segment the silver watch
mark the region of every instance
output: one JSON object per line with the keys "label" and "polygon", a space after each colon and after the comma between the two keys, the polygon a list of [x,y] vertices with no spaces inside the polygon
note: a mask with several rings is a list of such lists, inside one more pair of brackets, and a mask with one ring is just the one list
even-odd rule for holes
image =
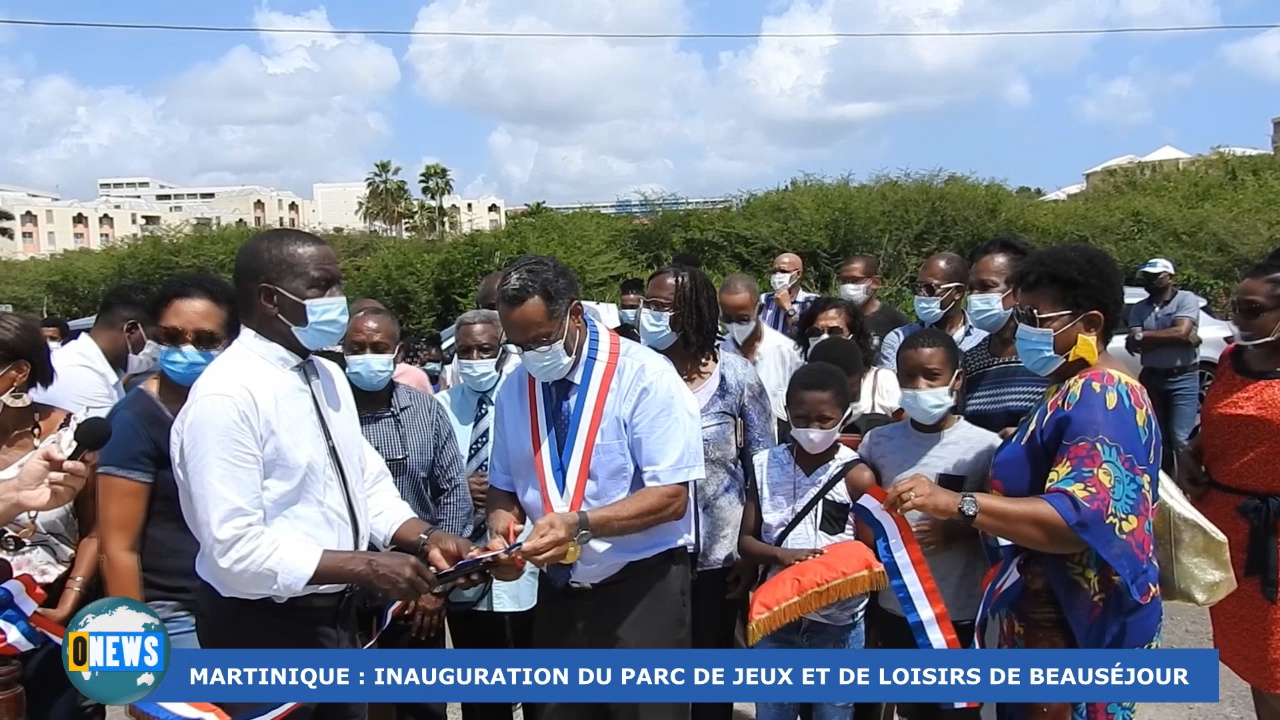
{"label": "silver watch", "polygon": [[978,516],[979,510],[979,504],[975,496],[971,493],[962,493],[958,504],[959,520],[966,525],[972,525]]}

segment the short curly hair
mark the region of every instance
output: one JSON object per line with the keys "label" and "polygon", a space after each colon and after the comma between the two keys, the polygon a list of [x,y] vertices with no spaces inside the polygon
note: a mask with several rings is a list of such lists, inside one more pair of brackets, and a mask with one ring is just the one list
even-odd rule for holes
{"label": "short curly hair", "polygon": [[839,298],[824,296],[812,301],[797,320],[794,339],[804,355],[808,354],[811,341],[807,334],[808,330],[814,326],[819,316],[832,310],[839,310],[845,315],[846,323],[850,330],[850,339],[854,341],[862,351],[865,366],[873,365],[877,355],[874,343],[861,307],[856,303]]}
{"label": "short curly hair", "polygon": [[1100,338],[1104,345],[1110,342],[1113,330],[1123,322],[1124,304],[1124,274],[1113,257],[1103,249],[1083,244],[1069,244],[1049,247],[1035,251],[1022,261],[1011,282],[1018,291],[1037,291],[1051,293],[1064,309],[1079,313],[1098,312],[1105,318]]}

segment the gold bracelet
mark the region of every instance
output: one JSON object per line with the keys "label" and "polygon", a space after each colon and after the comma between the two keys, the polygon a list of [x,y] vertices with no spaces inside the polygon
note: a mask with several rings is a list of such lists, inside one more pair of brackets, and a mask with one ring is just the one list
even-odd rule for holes
{"label": "gold bracelet", "polygon": [[65,586],[63,591],[80,592],[84,592],[83,588],[79,586]]}

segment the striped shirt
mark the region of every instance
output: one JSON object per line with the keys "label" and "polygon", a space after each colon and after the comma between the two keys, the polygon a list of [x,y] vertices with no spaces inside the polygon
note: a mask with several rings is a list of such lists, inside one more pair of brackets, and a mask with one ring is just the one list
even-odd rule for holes
{"label": "striped shirt", "polygon": [[990,350],[991,337],[987,337],[964,354],[962,365],[964,372],[964,418],[971,423],[986,430],[998,433],[1007,428],[1017,427],[1021,421],[1041,400],[1049,384],[1047,379],[1033,373],[1025,367],[1016,354],[1009,357],[994,357]]}
{"label": "striped shirt", "polygon": [[359,416],[362,434],[384,459],[401,496],[419,517],[448,532],[468,538],[473,524],[472,502],[464,474],[464,465],[449,417],[443,407],[433,397],[396,382],[389,407]]}

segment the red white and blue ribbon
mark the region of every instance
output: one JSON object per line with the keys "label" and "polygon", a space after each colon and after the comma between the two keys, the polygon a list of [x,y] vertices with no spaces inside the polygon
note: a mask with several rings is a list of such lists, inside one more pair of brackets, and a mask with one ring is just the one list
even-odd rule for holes
{"label": "red white and blue ribbon", "polygon": [[[265,705],[253,710],[231,715],[213,703],[139,702],[130,705],[130,709],[135,716],[140,716],[155,720],[276,720],[287,717],[306,704],[297,702]],[[378,628],[371,639],[363,647],[367,649],[374,645],[380,636],[397,616],[409,607],[409,603],[398,601],[390,604],[381,612]]]}
{"label": "red white and blue ribbon", "polygon": [[998,537],[1000,557],[997,563],[986,573],[983,583],[983,594],[976,617],[973,647],[981,649],[987,621],[1002,612],[1021,591],[1020,564],[1022,557],[1010,542]]}
{"label": "red white and blue ribbon", "polygon": [[18,655],[34,649],[48,642],[61,645],[65,629],[37,612],[46,595],[30,575],[20,575],[0,584],[0,655]]}
{"label": "red white and blue ribbon", "polygon": [[[961,645],[956,634],[941,594],[932,576],[923,553],[906,518],[885,510],[883,504],[888,497],[883,488],[873,486],[864,492],[854,503],[853,512],[873,533],[878,556],[885,568],[891,588],[899,602],[920,649],[960,649]],[[947,703],[944,707],[963,708],[977,707],[978,703]]]}
{"label": "red white and blue ribbon", "polygon": [[562,439],[563,452],[557,453],[552,415],[551,384],[540,383],[530,376],[528,380],[528,392],[532,448],[545,514],[579,511],[583,501],[591,459],[608,396],[616,372],[621,338],[591,318],[585,320],[588,333],[583,360],[584,385],[577,394],[570,417],[567,437]]}

